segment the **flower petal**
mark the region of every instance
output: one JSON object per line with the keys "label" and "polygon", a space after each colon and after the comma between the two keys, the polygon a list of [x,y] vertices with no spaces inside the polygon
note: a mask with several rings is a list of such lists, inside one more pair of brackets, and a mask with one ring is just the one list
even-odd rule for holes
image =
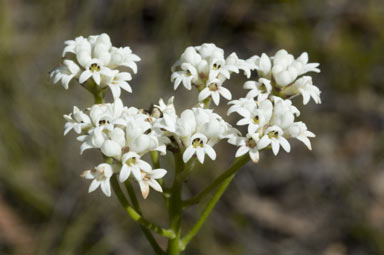
{"label": "flower petal", "polygon": [[98,188],[100,184],[100,182],[95,179],[91,182],[91,183],[88,190],[89,193],[92,192]]}
{"label": "flower petal", "polygon": [[194,146],[190,146],[184,151],[183,155],[183,159],[184,163],[188,162],[193,155],[194,155],[196,150],[192,147]]}
{"label": "flower petal", "polygon": [[196,150],[196,153],[197,157],[201,164],[205,163],[204,162],[205,154],[203,149],[198,147]]}
{"label": "flower petal", "polygon": [[125,164],[123,164],[123,165],[120,172],[119,177],[119,181],[122,183],[126,181],[129,177],[131,172],[131,168],[129,167]]}
{"label": "flower petal", "polygon": [[159,192],[163,192],[161,185],[155,180],[154,179],[150,179],[148,182],[149,185],[155,190]]}
{"label": "flower petal", "polygon": [[101,183],[101,188],[104,194],[109,197],[111,196],[111,192],[109,179],[106,180],[102,182]]}
{"label": "flower petal", "polygon": [[216,158],[216,153],[214,149],[210,146],[209,145],[205,145],[204,148],[205,153],[213,160],[217,159]]}

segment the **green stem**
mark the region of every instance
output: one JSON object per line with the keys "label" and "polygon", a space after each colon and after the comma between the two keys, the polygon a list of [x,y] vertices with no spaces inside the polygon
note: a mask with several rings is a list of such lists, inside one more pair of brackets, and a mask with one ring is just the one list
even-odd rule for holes
{"label": "green stem", "polygon": [[167,238],[175,238],[175,233],[171,230],[164,229],[157,225],[147,220],[138,212],[133,208],[130,205],[123,193],[118,182],[116,175],[111,176],[111,181],[112,187],[114,191],[117,196],[119,201],[125,210],[130,216],[133,220],[137,222],[146,228],[155,232]]}
{"label": "green stem", "polygon": [[227,171],[214,181],[214,185],[207,187],[213,187],[208,190],[206,188],[207,193],[215,187],[219,185],[217,190],[211,199],[206,206],[198,220],[192,228],[181,241],[181,249],[184,250],[188,244],[192,239],[198,232],[208,217],[219,200],[236,174],[237,170],[247,162],[250,160],[248,154],[245,156],[243,156],[236,160],[233,164]]}
{"label": "green stem", "polygon": [[95,104],[102,104],[104,103],[104,99],[106,92],[106,88],[102,88],[95,83],[93,79],[89,79],[88,81],[80,85],[90,92],[94,96]]}
{"label": "green stem", "polygon": [[169,208],[169,215],[170,229],[177,235],[173,238],[170,238],[168,242],[168,246],[167,255],[176,255],[180,254],[181,249],[180,244],[180,230],[182,210],[181,196],[183,180],[180,178],[180,174],[184,169],[185,165],[182,159],[182,155],[180,152],[174,154],[175,160],[175,175],[173,185],[171,189],[171,194]]}
{"label": "green stem", "polygon": [[196,196],[190,199],[183,202],[183,207],[185,207],[193,205],[199,203],[203,197],[204,197],[209,193],[216,188],[228,178],[238,171],[242,166],[248,162],[250,158],[248,154],[245,154],[234,161],[230,168],[229,168],[223,173],[218,177],[207,187],[200,193]]}
{"label": "green stem", "polygon": [[153,163],[153,167],[156,168],[160,168],[159,155],[157,151],[151,151],[151,158]]}
{"label": "green stem", "polygon": [[181,173],[179,179],[180,177],[181,181],[185,181],[194,168],[196,162],[196,158],[194,157],[188,161],[185,166],[185,170]]}
{"label": "green stem", "polygon": [[98,94],[94,94],[94,99],[96,104],[103,104],[105,102],[104,99],[104,95],[101,93],[96,93]]}
{"label": "green stem", "polygon": [[[134,209],[139,213],[142,214],[142,212],[138,201],[134,190],[131,183],[129,179],[125,182],[125,186],[131,201]],[[144,226],[140,225],[140,227],[144,234],[147,239],[153,248],[157,255],[158,254],[164,254],[164,252],[158,244],[157,242],[150,231],[146,228]]]}
{"label": "green stem", "polygon": [[211,97],[206,98],[203,102],[204,106],[204,108],[208,109],[210,106],[211,101]]}

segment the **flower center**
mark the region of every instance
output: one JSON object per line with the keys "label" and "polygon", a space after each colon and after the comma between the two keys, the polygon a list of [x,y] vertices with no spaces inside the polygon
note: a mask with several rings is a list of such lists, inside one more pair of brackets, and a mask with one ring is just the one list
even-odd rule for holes
{"label": "flower center", "polygon": [[271,131],[268,133],[268,137],[271,139],[273,138],[277,139],[279,135],[278,131]]}
{"label": "flower center", "polygon": [[266,93],[267,91],[267,89],[264,83],[261,84],[259,90],[260,88],[261,92]]}
{"label": "flower center", "polygon": [[212,84],[208,85],[209,90],[212,91],[217,91],[218,89],[218,85],[215,83],[210,83]]}
{"label": "flower center", "polygon": [[146,182],[150,180],[151,179],[149,175],[145,171],[141,170],[139,171],[141,171],[142,179],[142,180]]}
{"label": "flower center", "polygon": [[133,158],[128,159],[125,163],[129,166],[135,165],[136,163],[136,157],[131,157]]}
{"label": "flower center", "polygon": [[217,63],[213,64],[213,69],[216,70],[222,67],[221,66],[220,64],[215,64]]}
{"label": "flower center", "polygon": [[247,141],[247,146],[251,148],[257,147],[256,146],[257,144],[255,140],[251,138],[250,137]]}
{"label": "flower center", "polygon": [[199,138],[195,138],[192,143],[192,146],[195,148],[199,147],[197,146],[203,147],[203,141]]}
{"label": "flower center", "polygon": [[92,63],[89,68],[90,71],[93,72],[99,72],[101,68],[100,67],[98,64],[94,63]]}
{"label": "flower center", "polygon": [[99,125],[103,125],[111,123],[107,120],[100,120],[99,123]]}
{"label": "flower center", "polygon": [[254,124],[259,124],[259,116],[255,116],[253,119]]}
{"label": "flower center", "polygon": [[95,179],[99,181],[103,181],[105,178],[105,171],[104,167],[97,167],[99,168],[95,168],[91,170],[91,172],[95,178]]}

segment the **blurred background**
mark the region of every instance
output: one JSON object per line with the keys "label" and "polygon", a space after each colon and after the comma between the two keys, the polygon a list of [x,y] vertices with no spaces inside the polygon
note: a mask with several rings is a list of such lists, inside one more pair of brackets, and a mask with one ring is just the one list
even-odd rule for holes
{"label": "blurred background", "polygon": [[[0,0],[0,254],[153,254],[137,225],[126,215],[114,196],[107,198],[99,191],[87,194],[89,182],[79,178],[81,172],[94,166],[102,161],[98,153],[89,151],[79,156],[79,143],[73,133],[63,137],[64,114],[71,112],[74,104],[82,108],[93,104],[91,95],[74,82],[68,91],[50,81],[47,73],[59,64],[65,40],[107,32],[115,46],[128,46],[143,59],[139,64],[139,72],[131,82],[134,94],[122,93],[124,104],[147,108],[161,97],[166,99],[175,94],[178,112],[194,104],[198,94],[186,94],[186,90],[172,91],[170,68],[187,46],[211,42],[224,49],[227,55],[234,51],[243,59],[264,52],[271,55],[283,47],[296,56],[305,51],[309,52],[310,62],[320,62],[321,74],[312,74],[314,82],[322,91],[322,104],[303,107],[301,97],[295,102],[303,113],[300,117],[317,136],[312,142],[313,151],[308,151],[303,144],[292,140],[292,153],[282,152],[275,158],[270,151],[262,153],[259,165],[248,164],[240,171],[198,236],[187,249],[186,254],[261,255],[277,254],[310,255],[384,254],[384,1],[376,0],[353,1],[347,0],[269,1],[227,0],[183,1],[171,0],[134,1],[114,0],[81,1],[69,0],[54,1],[48,0]],[[236,149],[224,143],[216,147],[220,159],[196,171],[187,184],[185,197],[196,194],[230,164]],[[140,200],[147,217],[166,227],[167,221],[160,195],[152,191],[148,200]],[[241,88],[245,78],[238,75],[225,84],[237,98],[246,93]],[[201,205],[186,211],[185,218],[187,228],[195,220]],[[167,245],[161,237],[157,237],[162,245]]]}

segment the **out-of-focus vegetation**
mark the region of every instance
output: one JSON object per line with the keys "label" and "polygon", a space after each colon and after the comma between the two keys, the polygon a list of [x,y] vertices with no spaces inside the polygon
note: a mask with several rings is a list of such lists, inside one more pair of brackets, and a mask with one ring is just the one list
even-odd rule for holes
{"label": "out-of-focus vegetation", "polygon": [[[187,46],[210,41],[225,49],[227,54],[235,50],[242,59],[263,52],[271,54],[283,47],[296,56],[306,50],[312,62],[320,62],[322,73],[314,75],[314,82],[322,91],[323,105],[303,108],[302,117],[317,137],[313,141],[313,152],[308,151],[302,143],[294,142],[291,154],[281,153],[276,158],[270,152],[262,154],[260,164],[250,164],[242,169],[198,237],[192,242],[185,254],[289,254],[302,255],[384,254],[384,2],[379,0],[350,1],[346,0],[270,1],[224,0],[190,1],[163,0],[147,1],[102,0],[94,1],[59,0],[11,1],[2,0],[0,4],[0,254],[152,254],[151,250],[139,229],[124,213],[114,197],[108,199],[99,192],[87,194],[88,183],[79,178],[81,171],[92,167],[102,160],[98,153],[88,152],[83,156],[79,156],[79,145],[73,134],[63,137],[63,114],[70,112],[73,106],[85,107],[92,104],[92,97],[74,83],[68,92],[49,81],[48,72],[59,63],[64,40],[105,32],[110,34],[113,44],[121,46],[129,45],[143,60],[139,64],[139,72],[131,82],[135,94],[123,94],[123,99],[128,106],[148,107],[160,97],[167,98],[176,93],[176,106],[191,106],[196,95],[186,97],[185,89],[173,93],[170,81],[170,67]],[[218,162],[196,172],[188,184],[185,196],[197,193],[226,166],[235,149],[223,143]],[[149,217],[160,223],[166,223],[160,196],[153,191],[148,200],[141,202]],[[226,83],[238,96],[242,92],[243,76]],[[185,217],[192,222],[199,208],[192,208]]]}

